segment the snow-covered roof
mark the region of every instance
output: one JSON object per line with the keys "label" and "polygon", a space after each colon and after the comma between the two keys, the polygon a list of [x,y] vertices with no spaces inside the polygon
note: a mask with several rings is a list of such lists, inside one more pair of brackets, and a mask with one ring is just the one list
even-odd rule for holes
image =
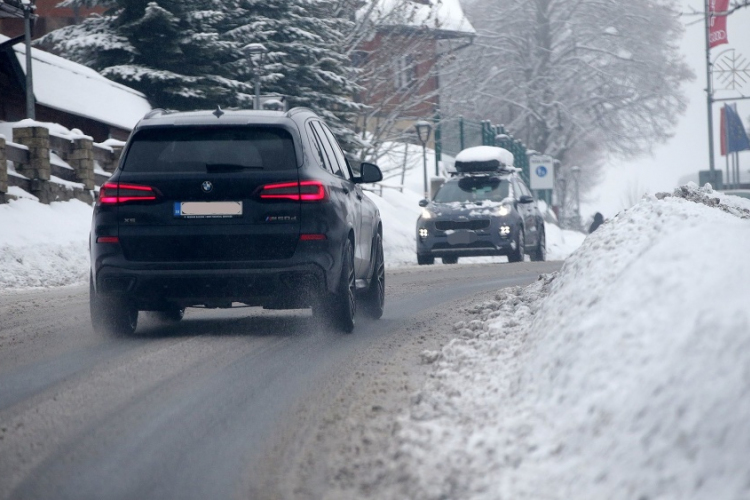
{"label": "snow-covered roof", "polygon": [[359,11],[361,16],[371,12],[373,22],[381,26],[401,26],[422,27],[441,32],[462,35],[475,35],[476,31],[464,14],[459,0],[430,0],[425,4],[420,3],[409,0],[370,0],[375,4],[369,3]]}
{"label": "snow-covered roof", "polygon": [[[38,49],[32,48],[32,65],[35,97],[38,103],[47,107],[95,120],[127,130],[131,129],[152,108],[142,93],[107,79],[92,69]],[[26,53],[24,44],[20,43],[13,46],[22,70],[25,72],[25,61]],[[7,41],[8,37],[0,35],[0,43]]]}
{"label": "snow-covered roof", "polygon": [[503,148],[491,146],[477,146],[462,150],[455,158],[456,162],[467,163],[478,163],[489,162],[494,160],[498,161],[501,165],[510,166],[514,166],[514,157],[511,152]]}

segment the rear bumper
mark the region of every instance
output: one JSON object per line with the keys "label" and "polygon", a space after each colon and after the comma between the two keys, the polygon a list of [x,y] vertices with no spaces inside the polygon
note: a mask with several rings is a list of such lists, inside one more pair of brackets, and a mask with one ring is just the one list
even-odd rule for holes
{"label": "rear bumper", "polygon": [[293,308],[310,306],[327,288],[326,272],[315,263],[281,267],[208,269],[142,269],[103,265],[96,274],[96,289],[98,293],[123,297],[129,299],[141,310],[157,310],[176,305],[184,307],[199,305],[210,307],[228,307],[234,302],[273,308]]}

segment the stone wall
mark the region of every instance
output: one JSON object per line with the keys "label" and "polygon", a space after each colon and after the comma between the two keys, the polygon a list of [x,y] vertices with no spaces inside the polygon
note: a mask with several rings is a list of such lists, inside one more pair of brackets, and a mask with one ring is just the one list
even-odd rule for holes
{"label": "stone wall", "polygon": [[[70,138],[51,135],[48,129],[42,126],[14,127],[12,143],[0,138],[0,203],[6,203],[10,197],[7,193],[9,186],[6,160],[13,162],[17,173],[29,179],[24,182],[24,189],[28,188],[43,203],[76,199],[92,204],[95,197],[95,188],[106,180],[106,176],[95,172],[95,161],[99,163],[106,172],[113,172],[117,165],[122,149],[104,144],[95,144],[91,138],[86,136],[77,136]],[[57,153],[74,171],[50,164],[50,151]],[[55,177],[82,184],[82,187],[68,185],[62,182],[55,182]]]}

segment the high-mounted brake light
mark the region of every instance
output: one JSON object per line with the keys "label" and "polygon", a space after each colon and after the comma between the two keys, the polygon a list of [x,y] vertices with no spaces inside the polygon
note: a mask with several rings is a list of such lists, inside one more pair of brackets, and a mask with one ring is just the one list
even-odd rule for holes
{"label": "high-mounted brake light", "polygon": [[157,198],[157,193],[155,189],[149,186],[114,182],[110,183],[108,182],[101,186],[98,200],[98,204],[103,205],[115,205],[135,201],[155,201]]}
{"label": "high-mounted brake light", "polygon": [[301,181],[299,182],[293,182],[270,184],[264,185],[261,189],[260,194],[260,198],[265,200],[278,199],[283,199],[295,201],[308,201],[313,202],[318,201],[322,201],[326,199],[326,191],[324,185],[319,181]]}

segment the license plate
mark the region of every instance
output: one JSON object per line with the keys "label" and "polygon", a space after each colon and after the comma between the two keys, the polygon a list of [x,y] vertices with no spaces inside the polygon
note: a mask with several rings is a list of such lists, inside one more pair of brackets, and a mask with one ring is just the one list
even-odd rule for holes
{"label": "license plate", "polygon": [[240,217],[243,213],[243,201],[223,201],[219,202],[174,202],[174,216],[182,218],[225,218]]}
{"label": "license plate", "polygon": [[448,234],[447,239],[448,243],[452,245],[466,245],[475,242],[477,238],[476,234],[472,231],[465,231],[456,231],[452,233]]}

